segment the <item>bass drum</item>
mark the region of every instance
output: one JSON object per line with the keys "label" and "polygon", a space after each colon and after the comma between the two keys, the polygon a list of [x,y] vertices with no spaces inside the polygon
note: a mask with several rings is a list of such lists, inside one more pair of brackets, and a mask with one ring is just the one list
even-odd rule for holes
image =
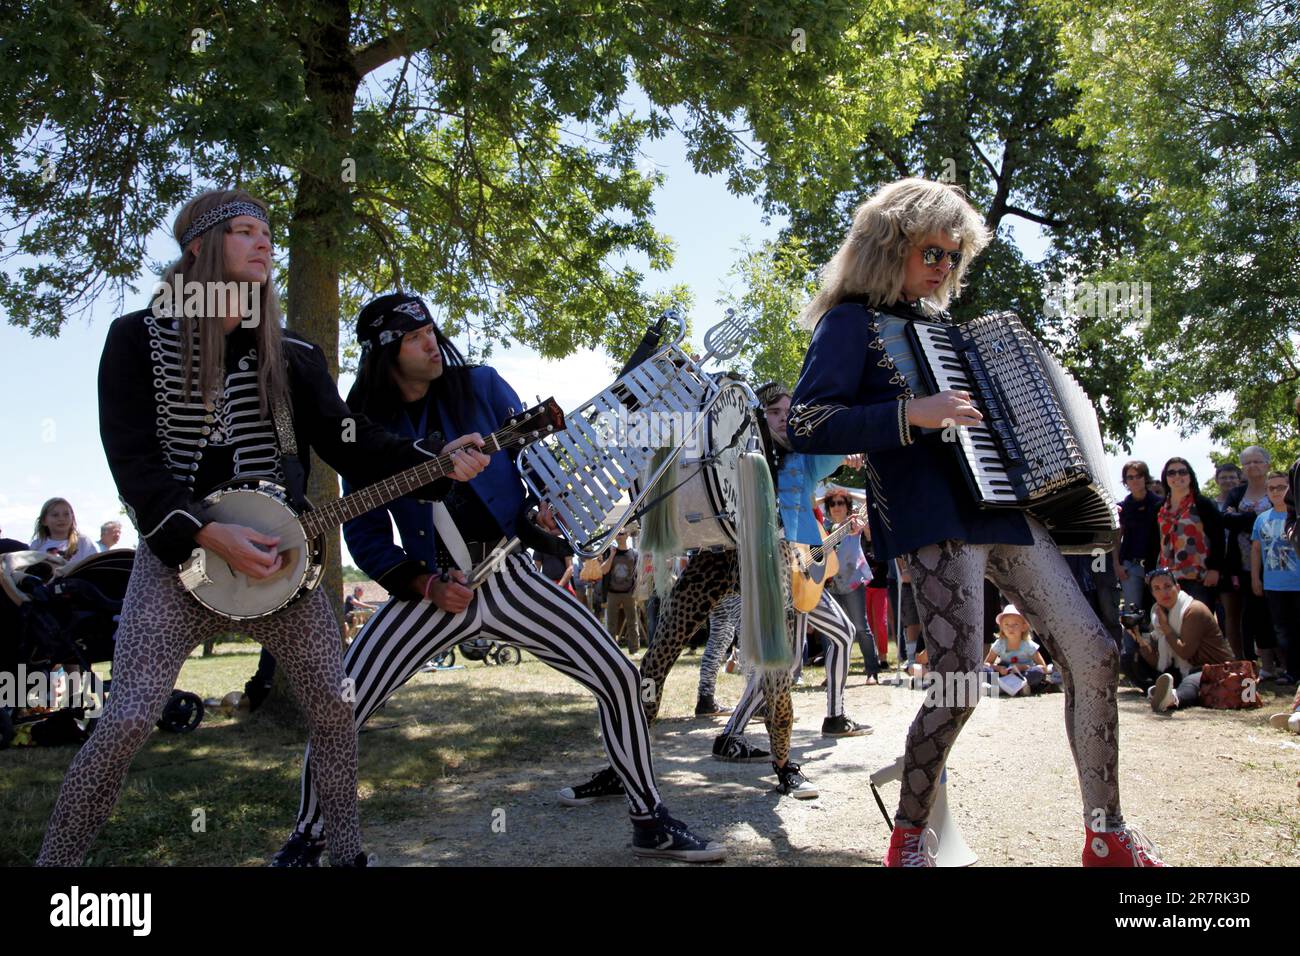
{"label": "bass drum", "polygon": [[739,492],[737,464],[740,456],[753,444],[761,447],[761,438],[746,388],[736,383],[724,383],[721,392],[708,412],[707,419],[692,436],[677,460],[677,481],[683,482],[662,504],[677,511],[679,538],[683,549],[735,548],[738,534],[737,523]]}

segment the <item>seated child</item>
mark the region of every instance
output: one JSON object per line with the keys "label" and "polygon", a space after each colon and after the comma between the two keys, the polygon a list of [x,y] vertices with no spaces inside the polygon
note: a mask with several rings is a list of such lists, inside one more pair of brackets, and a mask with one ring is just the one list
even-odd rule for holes
{"label": "seated child", "polygon": [[1000,676],[1018,675],[1025,683],[1016,692],[1019,696],[1036,693],[1047,676],[1047,666],[1037,643],[1032,640],[1029,622],[1009,603],[995,619],[998,627],[998,636],[989,651],[984,663],[984,672]]}

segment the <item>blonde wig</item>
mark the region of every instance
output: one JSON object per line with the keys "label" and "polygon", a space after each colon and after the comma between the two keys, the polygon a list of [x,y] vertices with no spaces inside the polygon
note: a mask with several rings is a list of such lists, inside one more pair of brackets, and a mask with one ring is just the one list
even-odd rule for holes
{"label": "blonde wig", "polygon": [[960,292],[971,261],[985,248],[993,236],[960,187],[909,177],[887,185],[856,208],[850,228],[841,247],[821,271],[819,290],[800,315],[800,324],[813,329],[823,314],[849,296],[864,296],[872,307],[890,306],[901,299],[907,256],[932,233],[943,233],[960,243],[961,262],[921,304],[935,311],[943,310]]}

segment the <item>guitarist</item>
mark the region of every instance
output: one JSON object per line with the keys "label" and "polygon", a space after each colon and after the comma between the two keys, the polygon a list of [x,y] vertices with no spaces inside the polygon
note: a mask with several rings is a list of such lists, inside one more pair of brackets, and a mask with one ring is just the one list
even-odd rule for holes
{"label": "guitarist", "polygon": [[[483,637],[520,646],[589,689],[596,696],[605,747],[627,796],[633,824],[634,854],[696,862],[722,859],[725,849],[695,834],[670,816],[659,795],[653,771],[647,722],[640,704],[638,671],[605,632],[597,619],[571,594],[555,585],[523,553],[513,553],[473,591],[465,573],[485,560],[502,537],[518,536],[534,548],[566,550],[546,505],[537,516],[547,535],[526,514],[531,507],[513,455],[483,456],[470,449],[474,474],[455,483],[441,504],[408,496],[345,523],[344,536],[359,567],[389,591],[393,598],[369,620],[347,649],[343,667],[356,686],[355,720],[357,729],[428,661],[462,641]],[[375,298],[362,309],[356,327],[364,347],[357,380],[347,399],[350,407],[408,438],[479,439],[522,408],[515,391],[489,366],[467,366],[457,349],[441,332],[418,296],[397,292]],[[304,761],[302,799],[296,828],[272,865],[311,866],[321,854],[328,821],[322,818],[317,757],[311,746]],[[402,545],[393,541],[392,523],[396,524]]]}
{"label": "guitarist", "polygon": [[[271,279],[272,245],[267,206],[241,189],[203,192],[182,207],[173,224],[181,255],[162,275],[165,286],[193,284],[203,292],[192,308],[174,308],[159,294],[150,308],[119,317],[109,328],[98,376],[100,427],[109,468],[142,542],[136,553],[116,635],[112,688],[102,720],[70,765],[49,822],[38,865],[78,865],[116,802],[129,765],[157,719],[192,648],[232,626],[229,620],[202,607],[179,583],[177,568],[199,545],[219,555],[234,569],[259,580],[281,570],[276,538],[249,528],[206,520],[201,500],[208,492],[238,478],[286,482],[300,497],[307,470],[292,476],[293,460],[280,458],[272,415],[288,404],[299,449],[310,448],[354,481],[370,483],[431,456],[348,411],[339,397],[319,347],[280,327],[281,312]],[[330,857],[335,865],[363,865],[356,801],[356,737],[343,685],[338,623],[324,592],[319,589],[270,618],[253,620],[239,626],[272,652],[286,670],[305,713],[318,762],[318,782],[323,812],[330,820]]]}

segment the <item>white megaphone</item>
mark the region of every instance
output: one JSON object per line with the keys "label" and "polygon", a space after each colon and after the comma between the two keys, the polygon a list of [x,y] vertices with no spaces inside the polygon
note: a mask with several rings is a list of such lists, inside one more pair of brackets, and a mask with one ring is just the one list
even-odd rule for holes
{"label": "white megaphone", "polygon": [[[928,829],[934,832],[934,846],[930,845],[931,839],[927,833],[926,850],[932,856],[935,866],[946,867],[963,867],[973,865],[979,859],[967,844],[950,814],[946,794],[947,768],[941,774],[934,803],[931,811]],[[904,757],[900,756],[894,763],[878,770],[870,775],[870,787],[888,826],[892,831],[893,821],[887,811],[878,791],[879,785],[902,780]]]}

